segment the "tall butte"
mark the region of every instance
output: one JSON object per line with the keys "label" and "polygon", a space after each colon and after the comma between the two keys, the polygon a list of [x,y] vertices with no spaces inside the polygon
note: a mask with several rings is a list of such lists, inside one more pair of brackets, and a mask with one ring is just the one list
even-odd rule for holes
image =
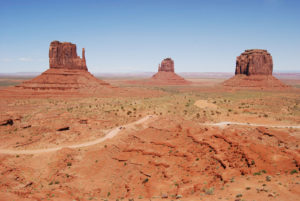
{"label": "tall butte", "polygon": [[151,80],[153,84],[172,85],[184,85],[189,84],[189,82],[185,80],[185,79],[178,75],[174,72],[174,61],[170,58],[165,58],[158,67],[158,72],[152,76]]}
{"label": "tall butte", "polygon": [[50,68],[37,77],[31,80],[23,82],[22,84],[16,87],[27,90],[42,91],[65,91],[78,92],[89,93],[98,91],[100,89],[105,89],[112,88],[109,84],[96,78],[90,73],[88,71],[86,63],[85,54],[85,48],[82,49],[82,59],[77,54],[76,45],[69,42],[64,42],[54,41],[50,43],[49,54],[49,64]]}
{"label": "tall butte", "polygon": [[82,58],[80,58],[77,54],[76,45],[71,43],[67,42],[62,43],[58,41],[54,41],[50,43],[49,54],[49,62],[50,68],[59,69],[72,69],[83,70],[87,71],[87,69],[85,57],[85,51],[83,47],[82,51]]}
{"label": "tall butte", "polygon": [[273,69],[273,63],[272,56],[266,50],[256,49],[250,49],[245,51],[241,55],[237,57],[236,63],[235,76],[227,80],[223,84],[224,86],[235,87],[263,88],[284,87],[288,87],[272,75]]}

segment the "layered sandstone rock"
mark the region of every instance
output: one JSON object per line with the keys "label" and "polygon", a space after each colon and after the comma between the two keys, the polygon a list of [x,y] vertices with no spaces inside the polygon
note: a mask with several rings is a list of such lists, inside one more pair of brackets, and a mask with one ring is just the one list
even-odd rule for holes
{"label": "layered sandstone rock", "polygon": [[49,54],[49,62],[50,68],[74,69],[83,70],[87,70],[86,62],[85,57],[85,51],[83,47],[82,51],[82,57],[81,59],[78,55],[77,57],[77,52],[76,45],[69,42],[64,42],[62,43],[58,41],[54,41],[50,43]]}
{"label": "layered sandstone rock", "polygon": [[159,63],[158,72],[162,71],[167,72],[174,72],[174,62],[171,58],[168,58],[164,59],[161,63],[160,65]]}
{"label": "layered sandstone rock", "polygon": [[238,55],[236,62],[235,76],[227,80],[223,84],[224,86],[235,87],[263,88],[284,87],[288,87],[272,75],[273,69],[273,65],[272,56],[265,50],[255,49],[251,49],[247,50],[239,56]]}
{"label": "layered sandstone rock", "polygon": [[153,84],[166,85],[185,85],[190,83],[183,78],[178,75],[174,72],[174,61],[170,58],[165,58],[158,67],[158,72],[154,75],[152,77],[150,82]]}
{"label": "layered sandstone rock", "polygon": [[253,49],[249,49],[251,50],[247,50],[238,57],[237,56],[236,65],[236,69],[235,74],[244,74],[249,76],[252,75],[272,75],[273,68],[273,64],[272,57],[267,51],[268,50]]}
{"label": "layered sandstone rock", "polygon": [[16,87],[27,90],[42,91],[48,90],[46,91],[62,91],[81,92],[88,93],[95,92],[99,90],[106,90],[111,87],[109,84],[96,78],[90,73],[89,73],[86,65],[85,54],[85,49],[82,50],[82,59],[77,54],[76,49],[76,45],[68,42],[53,41],[50,45],[49,52],[49,62],[50,68],[37,77],[31,80],[24,82]]}

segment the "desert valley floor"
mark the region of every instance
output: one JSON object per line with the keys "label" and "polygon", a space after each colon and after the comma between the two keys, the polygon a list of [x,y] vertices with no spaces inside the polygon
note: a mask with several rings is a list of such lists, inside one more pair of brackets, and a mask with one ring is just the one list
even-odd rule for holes
{"label": "desert valley floor", "polygon": [[257,201],[278,200],[295,201],[300,200],[300,177],[299,173],[300,163],[300,99],[299,80],[283,80],[294,87],[271,90],[226,88],[221,86],[222,79],[200,79],[188,80],[194,83],[186,86],[166,86],[144,85],[134,80],[114,79],[104,80],[114,86],[115,93],[97,93],[87,94],[63,93],[11,93],[6,86],[18,84],[19,79],[1,78],[2,85],[0,95],[0,178],[0,200],[129,200],[216,200]]}

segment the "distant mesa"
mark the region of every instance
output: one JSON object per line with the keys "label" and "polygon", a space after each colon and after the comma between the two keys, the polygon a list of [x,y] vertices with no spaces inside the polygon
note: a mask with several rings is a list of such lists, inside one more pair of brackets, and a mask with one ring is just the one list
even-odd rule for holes
{"label": "distant mesa", "polygon": [[96,78],[90,73],[88,71],[87,64],[86,66],[85,51],[83,47],[82,52],[82,59],[77,54],[76,45],[69,42],[64,42],[54,41],[50,43],[49,54],[49,64],[50,68],[37,77],[31,80],[24,82],[20,85],[16,87],[26,90],[42,91],[49,90],[53,91],[53,90],[89,93],[96,91],[100,89],[105,90],[112,87],[107,83]]}
{"label": "distant mesa", "polygon": [[263,88],[284,87],[288,87],[272,75],[273,69],[273,62],[271,54],[266,51],[268,50],[256,49],[250,49],[245,51],[241,55],[237,57],[236,63],[235,76],[227,80],[223,84],[224,86],[235,87],[246,87]]}
{"label": "distant mesa", "polygon": [[158,72],[152,76],[151,81],[153,84],[170,85],[184,85],[189,84],[189,82],[185,80],[185,79],[178,75],[174,72],[174,61],[170,58],[165,58],[158,67]]}

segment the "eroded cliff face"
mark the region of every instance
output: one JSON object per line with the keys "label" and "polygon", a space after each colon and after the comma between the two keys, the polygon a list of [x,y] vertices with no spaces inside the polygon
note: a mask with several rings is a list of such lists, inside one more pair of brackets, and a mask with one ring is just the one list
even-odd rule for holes
{"label": "eroded cliff face", "polygon": [[58,41],[54,41],[50,43],[49,54],[49,62],[50,68],[72,69],[83,70],[87,71],[87,69],[85,57],[85,51],[83,47],[82,54],[82,58],[80,58],[77,54],[76,45],[69,42],[64,42],[62,43]]}
{"label": "eroded cliff face", "polygon": [[165,59],[161,62],[161,63],[158,68],[158,71],[170,72],[174,72],[174,62],[171,58],[167,58]]}
{"label": "eroded cliff face", "polygon": [[251,50],[247,50],[239,56],[237,57],[235,74],[244,74],[249,76],[252,75],[272,75],[273,68],[273,64],[272,57],[267,51],[268,50],[254,49],[249,49]]}

